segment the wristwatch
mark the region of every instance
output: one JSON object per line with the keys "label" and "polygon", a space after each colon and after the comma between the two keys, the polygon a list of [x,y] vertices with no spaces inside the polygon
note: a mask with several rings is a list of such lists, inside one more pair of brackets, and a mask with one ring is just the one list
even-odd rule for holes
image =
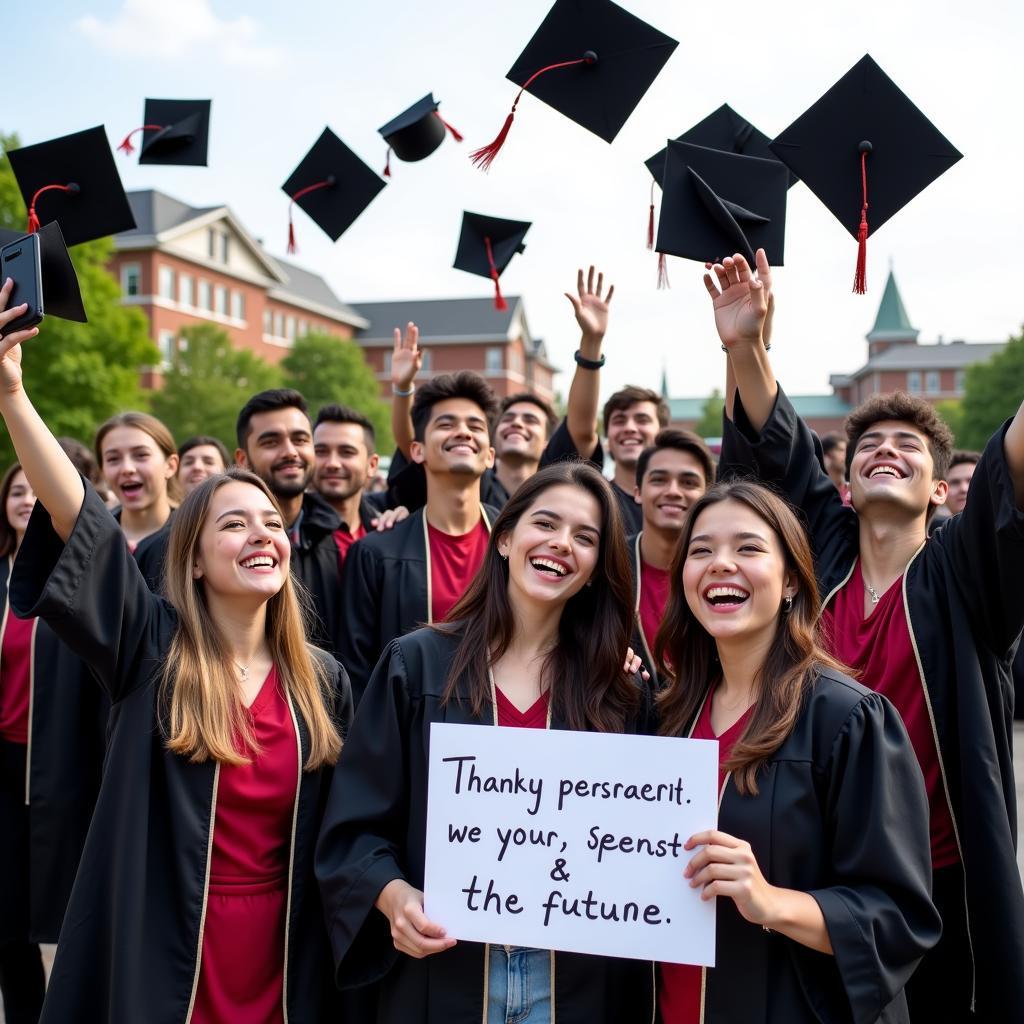
{"label": "wristwatch", "polygon": [[582,355],[578,348],[574,354],[575,362],[582,368],[590,370],[599,370],[605,365],[605,356],[603,355],[597,360],[590,359]]}

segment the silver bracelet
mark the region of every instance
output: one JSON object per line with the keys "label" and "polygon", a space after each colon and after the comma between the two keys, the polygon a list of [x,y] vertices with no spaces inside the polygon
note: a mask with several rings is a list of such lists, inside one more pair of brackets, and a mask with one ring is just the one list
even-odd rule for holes
{"label": "silver bracelet", "polygon": [[415,384],[411,384],[408,390],[402,390],[393,384],[392,387],[393,396],[404,397],[409,397],[413,395],[415,391]]}

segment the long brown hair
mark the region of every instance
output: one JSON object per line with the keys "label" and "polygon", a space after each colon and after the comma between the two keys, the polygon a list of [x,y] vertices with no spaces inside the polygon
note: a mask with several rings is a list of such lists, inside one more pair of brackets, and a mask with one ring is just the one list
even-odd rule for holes
{"label": "long brown hair", "polygon": [[657,662],[670,684],[658,697],[662,735],[683,735],[699,712],[710,687],[722,677],[715,639],[705,630],[688,605],[683,588],[682,574],[693,530],[702,510],[725,501],[740,502],[756,514],[778,536],[787,570],[797,579],[790,612],[779,612],[774,639],[754,682],[756,698],[752,714],[724,769],[732,772],[739,792],[757,794],[756,773],[791,733],[819,667],[842,668],[820,645],[817,625],[820,606],[811,550],[806,533],[788,503],[767,488],[749,481],[721,483],[707,491],[690,509],[671,569],[669,599],[653,648]]}
{"label": "long brown hair", "polygon": [[[112,416],[97,428],[94,445],[95,454],[102,473],[103,457],[102,442],[106,435],[112,430],[118,427],[131,427],[141,430],[153,440],[166,459],[177,455],[177,449],[172,433],[162,421],[148,413],[137,411],[126,411]],[[176,473],[166,481],[167,496],[172,507],[177,507],[182,499],[182,491]]]}
{"label": "long brown hair", "polygon": [[473,713],[479,717],[491,699],[487,671],[508,649],[514,637],[515,618],[508,594],[508,566],[498,553],[498,541],[512,532],[523,514],[550,488],[565,485],[577,487],[594,496],[601,510],[599,552],[591,586],[585,586],[564,605],[559,622],[558,641],[541,665],[541,683],[550,685],[552,712],[572,729],[619,733],[639,701],[639,694],[624,672],[623,664],[632,628],[632,591],[630,567],[618,505],[607,481],[591,466],[581,462],[563,462],[541,470],[520,486],[494,522],[482,565],[465,594],[447,616],[449,624],[437,628],[448,633],[457,628],[461,634],[443,697],[445,703],[457,697],[460,680],[465,679]]}
{"label": "long brown hair", "polygon": [[17,533],[7,517],[6,504],[16,475],[22,468],[20,462],[14,462],[8,468],[0,482],[0,558],[10,556],[17,550]]}
{"label": "long brown hair", "polygon": [[[235,737],[240,737],[248,750],[258,751],[248,715],[240,699],[232,662],[225,640],[207,608],[204,580],[192,577],[202,531],[215,492],[230,482],[243,482],[259,489],[276,509],[279,505],[265,483],[253,473],[234,468],[204,481],[185,500],[171,522],[163,592],[178,613],[178,626],[165,660],[160,691],[167,748],[195,763],[211,759],[233,766],[250,762],[235,749]],[[334,698],[325,666],[306,642],[303,603],[308,600],[288,573],[281,590],[267,601],[266,632],[269,650],[284,691],[292,697],[310,733],[310,751],[304,767],[309,771],[336,762],[342,744],[331,713]]]}

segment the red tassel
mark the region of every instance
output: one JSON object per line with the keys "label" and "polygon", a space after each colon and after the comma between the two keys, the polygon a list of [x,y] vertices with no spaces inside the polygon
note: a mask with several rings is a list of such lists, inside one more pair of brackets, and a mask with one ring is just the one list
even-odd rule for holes
{"label": "red tassel", "polygon": [[385,167],[383,171],[383,176],[389,178],[391,177],[390,162],[390,157],[392,151],[390,145],[387,151],[386,162]]}
{"label": "red tassel", "polygon": [[655,225],[654,183],[652,180],[651,189],[651,196],[647,232],[647,249],[652,251],[654,247]]}
{"label": "red tassel", "polygon": [[28,220],[27,231],[29,234],[36,233],[40,227],[40,223],[34,204],[29,208],[28,215]]}
{"label": "red tassel", "polygon": [[148,131],[157,131],[162,130],[164,126],[152,125],[144,125],[129,132],[125,137],[117,148],[118,151],[123,151],[126,155],[130,155],[134,152],[136,147],[131,143],[131,137],[139,132]]}
{"label": "red tassel", "polygon": [[462,142],[464,138],[462,134],[457,130],[440,115],[439,111],[435,110],[434,113],[438,118],[456,142]]}
{"label": "red tassel", "polygon": [[658,261],[658,279],[657,288],[660,290],[669,289],[670,285],[667,272],[667,259],[665,253],[660,251]]}
{"label": "red tassel", "polygon": [[288,239],[286,250],[287,254],[295,254],[297,249],[291,212],[289,212]]}
{"label": "red tassel", "polygon": [[72,182],[65,185],[52,184],[41,187],[34,194],[29,204],[27,229],[28,233],[34,233],[38,231],[41,225],[36,209],[36,205],[43,194],[49,191],[61,191],[66,193],[79,194],[80,186],[76,183]]}
{"label": "red tassel", "polygon": [[311,192],[324,188],[333,187],[336,179],[332,175],[323,180],[300,189],[291,196],[288,210],[289,224],[287,254],[293,254],[297,252],[293,223],[293,208],[296,201]]}
{"label": "red tassel", "polygon": [[495,293],[494,305],[496,310],[502,311],[508,308],[507,303],[502,294],[499,279],[499,272],[494,262],[491,241],[489,237],[485,236],[484,241],[488,263],[490,270],[490,275],[494,283]]}
{"label": "red tassel", "polygon": [[588,55],[575,60],[556,63],[540,69],[532,74],[521,88],[516,97],[501,130],[494,140],[486,146],[471,152],[470,157],[475,166],[484,171],[488,170],[504,144],[514,119],[518,104],[524,92],[537,77],[549,71],[582,64],[594,64],[597,60],[597,55],[588,51]]}
{"label": "red tassel", "polygon": [[870,147],[870,143],[861,143],[862,199],[861,218],[857,234],[858,244],[858,253],[853,290],[854,294],[866,294],[866,245],[869,229],[867,218],[868,205],[867,190],[866,160]]}

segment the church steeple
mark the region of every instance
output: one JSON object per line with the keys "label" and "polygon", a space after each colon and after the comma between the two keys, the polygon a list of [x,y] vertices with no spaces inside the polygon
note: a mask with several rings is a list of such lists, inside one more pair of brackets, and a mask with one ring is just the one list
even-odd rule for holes
{"label": "church steeple", "polygon": [[873,328],[866,336],[869,343],[869,359],[896,345],[917,343],[919,331],[911,325],[896,283],[893,271],[890,270]]}

